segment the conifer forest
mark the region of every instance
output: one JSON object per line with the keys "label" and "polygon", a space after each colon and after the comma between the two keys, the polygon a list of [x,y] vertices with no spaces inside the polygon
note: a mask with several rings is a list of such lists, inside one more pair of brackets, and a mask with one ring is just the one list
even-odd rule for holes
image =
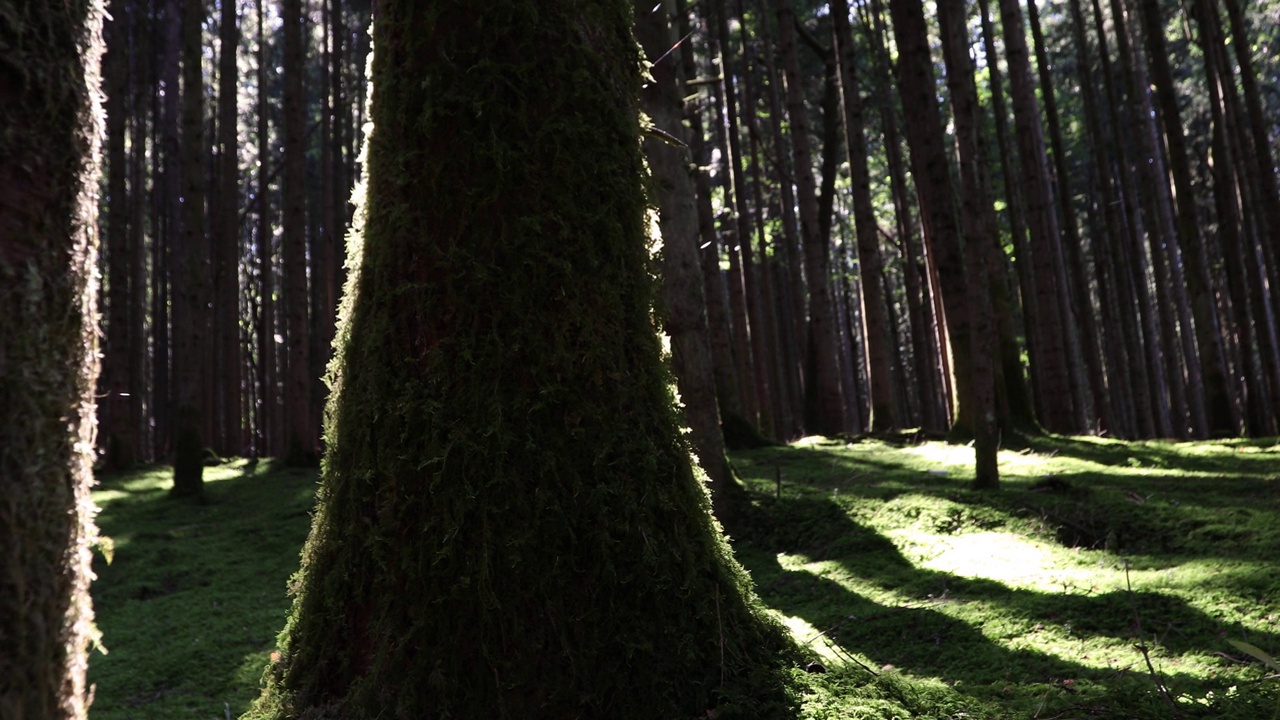
{"label": "conifer forest", "polygon": [[[1272,146],[1276,128],[1276,9],[1263,2],[944,3],[706,2],[654,5],[664,27],[645,48],[655,92],[682,103],[684,116],[646,105],[652,137],[671,143],[698,173],[679,198],[654,193],[671,244],[695,243],[700,274],[664,273],[667,321],[677,330],[695,323],[714,375],[713,398],[732,433],[776,439],[918,426],[928,433],[1044,430],[1125,438],[1191,438],[1274,435],[1280,404],[1275,292],[1280,210]],[[329,359],[367,114],[370,2],[325,0],[206,3],[120,0],[109,5],[102,70],[106,117],[100,199],[102,350],[99,441],[107,469],[168,457],[185,431],[220,455],[317,457]],[[701,303],[684,304],[674,295],[700,284]]]}
{"label": "conifer forest", "polygon": [[[969,515],[947,534],[1005,527],[1086,553],[1198,553],[1200,547],[1280,547],[1273,530],[1200,537],[1175,508],[1146,535],[1129,510],[1162,494],[1074,469],[1028,470],[1029,457],[1164,469],[1172,482],[1237,477],[1247,506],[1221,527],[1246,528],[1248,512],[1280,514],[1274,467],[1201,465],[1194,447],[1272,453],[1280,416],[1280,1],[1257,0],[0,0],[0,718],[16,720],[97,716],[92,682],[103,602],[122,580],[100,564],[132,546],[108,499],[154,490],[185,513],[226,507],[231,466],[245,478],[319,477],[306,532],[291,540],[271,636],[254,641],[253,698],[225,706],[247,718],[506,717],[883,717],[831,697],[880,698],[886,717],[1250,717],[1280,704],[1171,690],[1182,676],[1137,638],[1145,701],[1056,679],[1025,696],[964,695],[961,682],[939,669],[945,692],[881,677],[905,668],[839,637],[843,620],[787,594],[803,563],[834,558],[868,522],[890,567],[912,557],[881,512],[901,500],[826,477],[905,473]],[[1280,674],[1275,627],[1222,652]],[[1276,622],[1280,576],[1264,568],[1252,599]],[[1142,597],[1130,583],[1118,612],[1142,635]],[[951,458],[932,467],[899,464],[894,448]],[[915,569],[889,584],[932,583],[940,569]],[[1131,583],[1129,559],[1112,581]]]}

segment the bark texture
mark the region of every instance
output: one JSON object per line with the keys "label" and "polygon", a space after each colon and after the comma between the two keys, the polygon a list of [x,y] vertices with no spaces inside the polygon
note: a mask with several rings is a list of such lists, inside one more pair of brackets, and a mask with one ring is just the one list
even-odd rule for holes
{"label": "bark texture", "polygon": [[0,65],[0,279],[0,649],[0,716],[8,720],[63,720],[87,717],[86,654],[94,631],[90,597],[91,545],[96,539],[90,492],[96,422],[93,392],[98,373],[96,316],[98,160],[102,123],[98,90],[103,8],[99,0],[83,0],[54,3],[34,0],[7,4],[3,21],[17,36],[7,35]]}
{"label": "bark texture", "polygon": [[735,699],[750,704],[752,717],[788,716],[794,711],[773,668],[789,647],[780,628],[767,618],[709,513],[708,495],[680,428],[654,322],[636,101],[640,77],[631,2],[571,0],[477,4],[468,0],[380,2],[376,28],[367,185],[348,248],[350,272],[342,302],[319,507],[303,555],[295,603],[253,718],[453,717],[457,718],[696,717]]}

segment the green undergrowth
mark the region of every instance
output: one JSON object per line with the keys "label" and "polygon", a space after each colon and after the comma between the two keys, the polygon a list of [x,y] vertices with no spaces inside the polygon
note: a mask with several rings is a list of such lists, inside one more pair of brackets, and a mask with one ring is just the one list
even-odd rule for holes
{"label": "green undergrowth", "polygon": [[205,500],[200,503],[169,498],[173,470],[164,466],[102,477],[93,497],[102,510],[97,519],[102,533],[113,539],[112,563],[97,555],[92,595],[106,653],[91,652],[89,680],[97,688],[90,715],[93,720],[201,720],[239,716],[258,693],[259,680],[289,607],[285,584],[298,565],[299,551],[309,528],[316,471],[278,470],[269,463],[237,462],[205,468]]}
{"label": "green undergrowth", "polygon": [[[1051,438],[1001,452],[1003,491],[989,495],[970,492],[972,450],[938,443],[814,440],[732,454],[751,495],[733,544],[763,597],[825,672],[794,671],[804,695],[803,718],[821,719],[1186,718],[1257,720],[1280,717],[1280,678],[1231,641],[1244,642],[1275,658],[1280,654],[1280,452],[1273,442],[1125,443],[1093,439]],[[93,720],[237,718],[253,697],[288,608],[285,591],[308,527],[315,473],[239,462],[206,468],[206,503],[169,500],[170,469],[158,468],[105,477],[96,493],[103,533],[114,538],[114,562],[95,561],[94,603],[108,655],[91,656],[90,681],[96,685]]]}
{"label": "green undergrowth", "polygon": [[1274,658],[1280,654],[1280,453],[1273,440],[1200,443],[1126,443],[1088,438],[1048,438],[1001,451],[1002,492],[971,492],[972,448],[933,442],[810,439],[794,445],[735,453],[733,463],[751,491],[751,508],[735,531],[737,556],[754,576],[759,593],[828,672],[810,675],[805,718],[1272,718],[1280,711],[1280,678],[1230,641],[1246,642]]}

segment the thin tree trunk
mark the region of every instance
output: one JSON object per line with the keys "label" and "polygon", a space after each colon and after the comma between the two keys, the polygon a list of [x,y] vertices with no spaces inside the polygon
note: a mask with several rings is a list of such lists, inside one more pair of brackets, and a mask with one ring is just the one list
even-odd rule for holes
{"label": "thin tree trunk", "polygon": [[1044,144],[1021,11],[1017,0],[1000,0],[1003,35],[1005,40],[1016,135],[1021,165],[1020,182],[1027,191],[1027,208],[1036,296],[1023,302],[1036,303],[1035,320],[1042,331],[1036,336],[1040,347],[1034,355],[1039,379],[1037,384],[1044,425],[1053,432],[1070,432],[1078,430],[1078,397],[1070,369],[1073,328],[1064,306],[1064,277],[1061,242],[1056,218]]}
{"label": "thin tree trunk", "polygon": [[[749,195],[751,187],[746,180],[741,142],[742,116],[735,82],[737,62],[734,56],[734,44],[730,34],[725,0],[714,0],[715,31],[721,51],[722,86],[726,118],[727,160],[733,187],[733,213],[736,224],[743,287],[744,307],[748,325],[751,363],[748,390],[753,398],[755,410],[754,424],[767,436],[775,435],[770,411],[772,391],[766,358],[763,310],[753,250],[754,226]],[[749,72],[744,63],[743,74]]]}
{"label": "thin tree trunk", "polygon": [[1175,184],[1177,211],[1177,233],[1188,271],[1185,276],[1194,322],[1194,330],[1202,368],[1208,432],[1212,435],[1235,435],[1238,431],[1230,392],[1228,388],[1225,355],[1213,293],[1206,250],[1199,232],[1199,223],[1185,138],[1164,36],[1164,23],[1157,0],[1139,0],[1143,21],[1153,83],[1160,108],[1160,115],[1169,156],[1169,168]]}
{"label": "thin tree trunk", "polygon": [[104,471],[108,472],[130,467],[137,461],[136,424],[131,412],[130,359],[135,339],[130,321],[130,311],[134,289],[133,282],[130,216],[132,192],[127,191],[129,168],[126,143],[129,53],[125,3],[121,0],[113,0],[110,10],[112,18],[106,29],[107,52],[103,64],[105,93],[107,174],[105,253],[107,261],[105,277],[105,339],[102,363],[98,443]]}
{"label": "thin tree trunk", "polygon": [[786,271],[784,282],[780,282],[779,303],[786,302],[779,313],[780,344],[782,348],[793,401],[792,414],[797,419],[796,434],[803,434],[807,429],[805,398],[812,379],[804,358],[808,355],[802,340],[807,334],[807,320],[805,302],[805,286],[799,226],[796,210],[795,174],[787,137],[783,132],[784,107],[781,93],[782,75],[777,65],[772,22],[775,14],[767,12],[766,0],[756,0],[755,7],[762,35],[762,45],[768,84],[768,107],[776,182],[780,192],[780,216],[782,223],[781,261]]}
{"label": "thin tree trunk", "polygon": [[174,250],[175,286],[173,316],[175,398],[174,475],[173,495],[177,497],[200,497],[203,492],[203,461],[207,438],[205,431],[209,410],[206,401],[210,317],[207,312],[208,296],[209,239],[207,232],[203,66],[203,30],[204,8],[202,3],[187,3],[182,16],[182,192],[183,228],[180,245]]}
{"label": "thin tree trunk", "polygon": [[240,212],[238,145],[238,96],[239,77],[237,59],[240,38],[236,2],[223,0],[220,24],[221,49],[219,75],[218,146],[220,191],[218,195],[220,220],[218,227],[220,233],[215,242],[214,291],[217,353],[220,417],[218,437],[221,441],[217,449],[220,454],[239,454],[243,448],[241,444],[241,347],[239,331],[240,310],[239,305]]}
{"label": "thin tree trunk", "polygon": [[987,255],[996,250],[994,212],[985,173],[986,156],[981,127],[982,114],[974,81],[964,0],[939,0],[937,6],[959,155],[962,207],[960,222],[965,240],[964,265],[968,278],[968,306],[970,317],[972,407],[970,413],[976,460],[974,487],[981,490],[994,490],[1000,488],[997,458],[999,442],[995,399],[996,349],[990,342],[996,335],[994,312],[989,293],[988,268],[992,265]]}
{"label": "thin tree trunk", "polygon": [[844,0],[834,0],[829,3],[838,53],[845,126],[847,158],[850,164],[850,180],[861,285],[862,313],[864,320],[864,342],[867,349],[867,366],[871,403],[870,428],[874,431],[883,431],[900,426],[893,403],[893,376],[889,350],[894,344],[886,314],[885,294],[882,279],[883,266],[879,245],[879,235],[871,195],[867,144],[863,115],[863,104],[857,76],[857,58],[849,16],[848,3]]}
{"label": "thin tree trunk", "polygon": [[1262,370],[1255,361],[1255,320],[1250,314],[1248,281],[1245,273],[1244,230],[1240,204],[1242,197],[1241,188],[1237,187],[1235,169],[1239,161],[1231,150],[1227,124],[1227,94],[1235,92],[1234,81],[1223,52],[1224,38],[1216,6],[1203,0],[1195,0],[1191,13],[1199,28],[1199,44],[1202,49],[1209,94],[1213,190],[1218,232],[1223,254],[1227,289],[1234,321],[1228,331],[1234,335],[1239,348],[1240,362],[1239,381],[1244,385],[1239,389],[1244,401],[1245,432],[1250,436],[1259,437],[1274,432],[1268,400],[1262,379]]}
{"label": "thin tree trunk", "polygon": [[945,309],[945,325],[952,352],[955,388],[954,397],[955,419],[952,431],[958,436],[972,437],[974,432],[973,377],[973,337],[971,333],[971,305],[961,237],[960,219],[953,202],[953,189],[941,116],[938,109],[932,61],[923,11],[919,0],[891,0],[889,5],[899,52],[897,67],[898,86],[906,119],[906,130],[913,172],[926,232],[927,254],[932,260],[941,291],[941,302]]}
{"label": "thin tree trunk", "polygon": [[[715,377],[716,396],[722,422],[734,417],[743,417],[736,366],[730,337],[726,284],[720,266],[719,240],[716,233],[709,179],[701,169],[709,165],[710,159],[705,137],[701,110],[695,102],[686,105],[686,119],[689,124],[689,144],[696,171],[694,175],[699,244],[702,249],[701,263],[707,312],[709,338]],[[683,0],[677,0],[677,15],[680,24],[679,31],[681,37],[691,37],[691,23]],[[697,69],[694,52],[680,53],[679,57],[687,77],[697,77]]]}
{"label": "thin tree trunk", "polygon": [[805,279],[809,295],[809,320],[807,332],[807,356],[806,413],[808,430],[817,434],[836,435],[844,429],[844,400],[840,381],[835,321],[829,274],[829,249],[820,232],[815,178],[813,173],[807,113],[796,48],[794,18],[791,0],[776,0],[776,14],[780,36],[780,48],[787,87],[788,109],[804,259]]}
{"label": "thin tree trunk", "polygon": [[[1077,420],[1089,428],[1097,424],[1085,414],[1091,406],[1095,415],[1105,423],[1109,412],[1106,406],[1106,384],[1103,372],[1101,350],[1097,341],[1099,337],[1089,289],[1092,284],[1084,260],[1084,254],[1074,207],[1074,200],[1052,75],[1035,0],[1026,0],[1046,123],[1048,128],[1056,188],[1055,196],[1058,206],[1067,271],[1065,310],[1074,331],[1067,336],[1072,354],[1070,365],[1077,386],[1081,388],[1084,402],[1076,402]],[[1084,368],[1080,367],[1079,360],[1083,360]]]}
{"label": "thin tree trunk", "polygon": [[275,293],[269,174],[266,159],[272,157],[268,125],[269,107],[267,86],[265,21],[263,0],[257,0],[258,34],[257,42],[258,86],[259,90],[257,124],[259,161],[258,166],[257,211],[258,221],[257,240],[259,317],[257,321],[258,335],[259,436],[260,454],[267,455],[279,453],[282,446],[277,373],[275,310]]}
{"label": "thin tree trunk", "polygon": [[[1006,408],[1004,422],[1010,428],[1025,433],[1041,433],[1027,374],[1023,366],[1023,346],[1018,341],[1018,314],[1020,304],[1023,332],[1032,371],[1036,372],[1035,337],[1044,330],[1036,323],[1036,284],[1030,263],[1030,247],[1027,236],[1027,218],[1020,184],[1014,179],[1014,158],[1009,139],[1009,113],[1005,105],[1005,90],[998,61],[988,60],[987,69],[992,115],[995,119],[997,156],[1000,160],[1000,178],[1004,184],[1006,205],[1009,210],[1009,230],[1018,263],[1011,269],[1018,282],[1021,301],[1016,300],[1010,284],[1010,265],[1004,258],[1004,248],[989,258],[997,263],[987,270],[991,281],[992,305],[996,311],[996,321],[1000,334],[1000,371],[997,382]],[[987,0],[978,0],[984,50],[989,58],[996,59],[996,33],[992,26]]]}
{"label": "thin tree trunk", "polygon": [[283,253],[285,323],[286,327],[286,371],[284,389],[286,436],[285,457],[290,464],[313,465],[318,459],[317,431],[312,424],[311,399],[312,392],[308,310],[306,197],[305,160],[306,153],[304,84],[305,66],[304,24],[301,0],[281,0],[284,52],[283,135]]}
{"label": "thin tree trunk", "polygon": [[[645,149],[660,217],[663,242],[661,296],[665,309],[663,328],[670,338],[673,368],[694,451],[711,484],[713,510],[722,523],[731,520],[730,486],[735,482],[727,460],[716,401],[714,369],[709,341],[703,280],[698,255],[698,221],[695,189],[687,150],[654,137],[645,139]],[[656,127],[683,144],[688,139],[683,124],[684,77],[679,68],[681,48],[649,67],[652,79],[641,92],[641,107]],[[652,62],[672,48],[677,39],[672,27],[674,0],[654,6],[649,0],[635,0],[635,33],[645,55]]]}
{"label": "thin tree trunk", "polygon": [[[1111,0],[1123,93],[1128,101],[1121,102],[1106,74],[1108,106],[1117,114],[1113,124],[1113,143],[1118,149],[1135,148],[1135,156],[1124,166],[1121,188],[1125,193],[1128,212],[1135,235],[1134,254],[1145,257],[1146,253],[1139,245],[1138,227],[1146,227],[1156,287],[1156,306],[1161,322],[1159,336],[1165,361],[1164,370],[1169,389],[1175,437],[1187,438],[1189,426],[1196,435],[1203,435],[1204,421],[1203,394],[1187,390],[1199,386],[1200,367],[1191,330],[1191,318],[1177,250],[1177,240],[1162,153],[1160,149],[1141,57],[1132,51],[1125,9],[1122,0]],[[1094,22],[1100,38],[1105,37],[1100,1],[1093,0]],[[1104,51],[1104,69],[1107,55]]]}
{"label": "thin tree trunk", "polygon": [[[915,369],[918,382],[923,428],[935,432],[944,432],[949,426],[950,420],[940,361],[943,351],[933,310],[929,278],[912,212],[912,205],[901,148],[896,104],[888,83],[881,83],[879,99],[886,157],[894,203],[898,241],[902,249],[904,282],[906,292]],[[892,72],[884,38],[886,34],[878,0],[872,0],[872,27],[867,30],[872,42],[877,75],[888,78]]]}

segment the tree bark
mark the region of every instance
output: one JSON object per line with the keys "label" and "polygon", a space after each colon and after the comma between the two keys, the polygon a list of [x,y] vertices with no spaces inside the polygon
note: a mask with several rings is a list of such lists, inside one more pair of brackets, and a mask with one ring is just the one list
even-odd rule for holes
{"label": "tree bark", "polygon": [[819,229],[819,216],[808,121],[795,41],[795,19],[791,0],[776,0],[776,14],[780,36],[780,51],[786,81],[788,118],[790,122],[792,150],[804,261],[805,281],[808,291],[807,361],[806,406],[807,429],[816,434],[835,435],[844,430],[844,398],[840,380],[835,318],[831,291],[829,249]]}
{"label": "tree bark", "polygon": [[1165,40],[1163,20],[1157,0],[1139,0],[1144,26],[1153,84],[1160,109],[1159,113],[1169,157],[1169,169],[1175,183],[1178,241],[1185,256],[1187,271],[1185,275],[1194,323],[1194,331],[1203,374],[1203,390],[1206,408],[1207,430],[1211,435],[1235,436],[1238,431],[1226,376],[1225,355],[1209,274],[1209,262],[1199,230],[1199,221],[1189,163],[1189,158]]}
{"label": "tree bark", "polygon": [[1040,344],[1034,358],[1042,420],[1046,428],[1055,432],[1077,432],[1077,395],[1072,380],[1070,364],[1072,358],[1070,336],[1073,332],[1064,304],[1064,276],[1060,234],[1055,213],[1039,112],[1037,108],[1022,14],[1017,0],[1000,0],[1002,29],[1004,37],[1021,170],[1019,180],[1027,192],[1027,211],[1031,242],[1031,262],[1034,268],[1036,297],[1023,300],[1036,305],[1035,320],[1041,331],[1032,337]]}
{"label": "tree bark", "polygon": [[204,382],[207,377],[210,317],[207,312],[208,292],[209,239],[207,233],[204,112],[203,51],[204,5],[198,2],[186,4],[182,16],[182,86],[181,109],[182,143],[182,231],[180,244],[174,249],[173,350],[173,371],[175,391],[174,414],[174,484],[171,492],[176,497],[200,497],[203,492],[203,463],[207,437],[205,430],[208,411]]}
{"label": "tree bark", "polygon": [[[653,198],[661,223],[661,297],[664,308],[663,327],[670,339],[673,368],[693,449],[710,482],[713,510],[722,523],[729,523],[732,509],[729,485],[736,483],[726,456],[715,392],[715,378],[709,341],[703,277],[698,255],[698,220],[691,159],[686,148],[657,137],[648,137],[643,144],[652,177]],[[664,57],[679,39],[673,31],[674,0],[655,6],[647,0],[635,0],[635,36],[649,62],[662,58],[650,67],[651,80],[641,91],[641,108],[655,126],[677,142],[686,144],[687,136],[684,126],[684,81],[680,63],[681,47]]]}
{"label": "tree bark", "polygon": [[284,52],[283,132],[284,168],[283,172],[282,261],[284,277],[283,295],[286,343],[286,370],[284,386],[285,459],[291,465],[313,465],[318,459],[317,432],[312,423],[311,399],[312,387],[308,309],[310,302],[307,279],[307,240],[305,178],[305,156],[306,152],[304,83],[305,65],[304,22],[301,0],[281,0]]}
{"label": "tree bark", "polygon": [[239,77],[237,60],[240,38],[236,1],[223,0],[220,22],[219,90],[218,127],[219,191],[218,195],[219,233],[214,243],[214,281],[215,333],[218,392],[216,409],[218,416],[217,450],[221,454],[238,454],[242,453],[241,354],[239,293],[240,225],[240,199],[238,149],[238,95]]}
{"label": "tree bark", "polygon": [[788,717],[795,710],[775,666],[790,650],[784,630],[768,618],[713,522],[678,422],[653,318],[637,103],[640,81],[632,3],[573,0],[477,4],[468,0],[438,0],[427,14],[412,0],[382,0],[376,21],[366,203],[357,213],[358,250],[342,303],[320,501],[303,557],[293,608],[263,692],[246,718],[333,717],[639,718],[704,716],[729,696]]}
{"label": "tree bark", "polygon": [[871,413],[870,428],[874,431],[888,430],[899,425],[893,404],[893,376],[891,368],[890,350],[894,342],[888,322],[884,289],[881,279],[883,267],[879,245],[878,228],[871,197],[867,142],[864,125],[862,100],[857,75],[857,58],[849,16],[848,3],[844,0],[834,0],[829,3],[838,53],[845,126],[847,157],[850,164],[850,179],[861,284],[862,309],[868,365],[868,381],[871,397]]}
{"label": "tree bark", "polygon": [[127,191],[129,170],[126,140],[128,99],[129,39],[124,1],[114,0],[111,7],[112,19],[106,30],[107,51],[103,63],[105,93],[107,174],[105,256],[106,311],[100,397],[99,452],[104,472],[109,472],[131,467],[137,460],[137,422],[132,412],[133,402],[130,384],[130,357],[135,339],[130,322],[133,286],[130,210],[131,193]]}
{"label": "tree bark", "polygon": [[7,720],[85,720],[91,698],[85,675],[93,626],[91,549],[97,538],[90,493],[96,424],[94,394],[98,374],[97,317],[97,209],[101,134],[99,76],[104,10],[101,0],[81,0],[56,3],[30,2],[6,6],[5,67],[22,69],[22,73],[6,72],[0,87],[0,240],[0,476],[0,678],[0,715]]}
{"label": "tree bark", "polygon": [[981,126],[982,115],[974,79],[964,0],[938,0],[938,12],[957,143],[961,186],[961,227],[965,240],[964,265],[968,278],[968,305],[970,314],[972,406],[970,413],[975,453],[975,489],[996,491],[999,487],[998,456],[999,438],[996,411],[996,349],[990,340],[997,337],[989,288],[988,269],[992,263],[987,255],[996,251],[994,210],[985,171],[986,155]]}

